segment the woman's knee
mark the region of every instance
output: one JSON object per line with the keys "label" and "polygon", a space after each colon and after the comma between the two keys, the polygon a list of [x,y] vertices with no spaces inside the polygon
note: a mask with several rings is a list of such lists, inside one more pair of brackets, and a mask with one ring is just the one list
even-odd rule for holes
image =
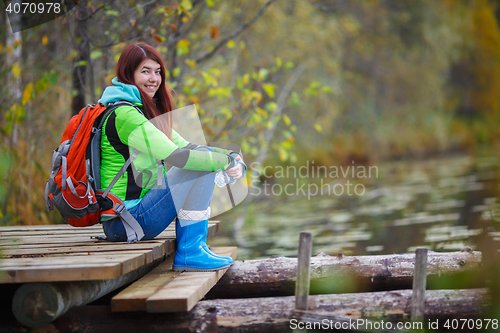
{"label": "woman's knee", "polygon": [[114,218],[114,219],[106,221],[102,223],[103,227],[104,234],[106,235],[107,239],[113,242],[117,242],[126,241],[126,234],[122,223],[120,219],[121,218]]}
{"label": "woman's knee", "polygon": [[193,149],[193,150],[208,151],[214,152],[214,151],[211,147],[203,145],[199,145],[199,146]]}

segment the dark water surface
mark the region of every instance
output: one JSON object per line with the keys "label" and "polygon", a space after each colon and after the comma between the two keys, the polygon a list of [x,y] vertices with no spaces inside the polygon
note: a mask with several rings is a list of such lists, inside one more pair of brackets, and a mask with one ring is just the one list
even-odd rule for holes
{"label": "dark water surface", "polygon": [[[499,192],[500,156],[490,153],[471,156],[462,155],[424,160],[390,162],[377,166],[377,175],[368,179],[349,179],[355,183],[363,183],[364,191],[362,195],[348,195],[345,190],[343,195],[327,194],[307,197],[302,194],[287,196],[261,195],[258,201],[251,204],[240,236],[243,241],[239,245],[231,235],[232,222],[244,209],[237,209],[221,215],[223,235],[212,240],[211,245],[238,245],[238,259],[255,259],[274,255],[297,256],[298,237],[301,231],[310,231],[313,236],[313,256],[319,252],[335,255],[341,252],[348,255],[387,254],[413,252],[416,247],[425,247],[434,251],[454,251],[469,247],[477,249],[484,237],[500,242],[500,214],[498,198]],[[294,179],[288,179],[284,182],[294,183]],[[319,184],[319,179],[311,180]]]}

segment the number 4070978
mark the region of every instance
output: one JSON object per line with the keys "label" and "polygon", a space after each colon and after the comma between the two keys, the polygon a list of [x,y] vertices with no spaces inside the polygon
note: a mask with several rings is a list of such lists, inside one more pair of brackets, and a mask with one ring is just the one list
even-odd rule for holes
{"label": "number 4070978", "polygon": [[495,329],[499,329],[499,323],[498,319],[449,319],[444,323],[443,327],[449,329],[489,329],[487,328]]}
{"label": "number 4070978", "polygon": [[10,14],[14,13],[17,14],[36,14],[53,13],[57,14],[61,12],[61,3],[53,3],[49,2],[45,3],[21,2],[23,3],[14,2],[9,2],[6,8],[6,12]]}

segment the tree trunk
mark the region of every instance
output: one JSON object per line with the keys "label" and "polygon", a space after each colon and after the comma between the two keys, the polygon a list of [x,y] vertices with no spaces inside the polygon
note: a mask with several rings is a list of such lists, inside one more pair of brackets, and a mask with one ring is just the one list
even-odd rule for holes
{"label": "tree trunk", "polygon": [[75,91],[75,95],[73,96],[72,107],[72,114],[77,114],[86,105],[85,101],[87,78],[87,69],[90,58],[90,44],[88,26],[88,19],[84,19],[89,16],[90,12],[88,5],[88,0],[81,0],[76,6],[76,13],[75,42],[75,48],[77,52],[77,56],[75,57],[72,77],[73,91]]}

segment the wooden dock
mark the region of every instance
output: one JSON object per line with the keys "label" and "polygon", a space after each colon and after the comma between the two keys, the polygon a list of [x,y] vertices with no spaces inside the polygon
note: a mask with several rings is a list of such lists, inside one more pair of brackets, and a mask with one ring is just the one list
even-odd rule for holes
{"label": "wooden dock", "polygon": [[[196,304],[215,284],[226,271],[208,272],[173,272],[172,267],[173,256],[175,249],[175,226],[171,225],[154,240],[129,244],[104,240],[104,234],[101,226],[82,228],[75,228],[68,225],[48,225],[38,226],[0,227],[0,284],[21,284],[12,301],[13,312],[19,322],[30,327],[38,327],[44,325],[61,316],[72,307],[86,304],[118,288],[136,281],[112,299],[112,311],[180,312],[191,310]],[[236,257],[236,248],[214,248],[215,253]],[[218,221],[209,221],[208,237],[215,234],[219,229]],[[41,296],[45,298],[43,307],[29,308],[29,304],[38,303]],[[36,302],[28,298],[37,298]]]}

